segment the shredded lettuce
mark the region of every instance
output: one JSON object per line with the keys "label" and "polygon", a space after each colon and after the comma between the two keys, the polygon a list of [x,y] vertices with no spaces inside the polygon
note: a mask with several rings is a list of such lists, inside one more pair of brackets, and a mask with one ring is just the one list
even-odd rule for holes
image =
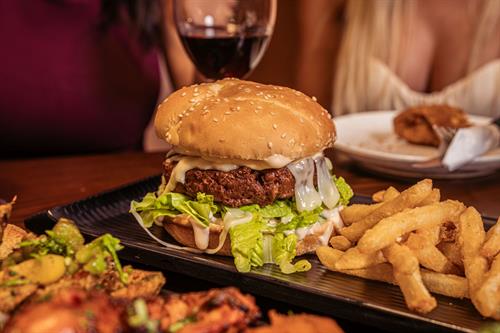
{"label": "shredded lettuce", "polygon": [[338,205],[347,205],[354,194],[352,189],[343,177],[336,177],[335,174],[332,178],[340,194],[340,199]]}
{"label": "shredded lettuce", "polygon": [[234,258],[234,262],[236,267],[239,272],[249,272],[252,267],[259,267],[264,264],[263,257],[263,237],[262,230],[264,223],[259,218],[254,218],[253,220],[247,223],[237,225],[231,228],[229,231],[231,242],[231,251]]}
{"label": "shredded lettuce", "polygon": [[290,262],[295,258],[296,254],[296,248],[297,236],[293,234],[286,236],[282,233],[278,233],[274,235],[272,245],[272,254],[274,263],[278,264],[282,272],[286,274],[291,274],[291,273],[307,271],[311,269],[311,264],[306,260],[300,260],[293,264]]}
{"label": "shredded lettuce", "polygon": [[260,216],[264,218],[277,218],[286,216],[292,213],[292,204],[290,201],[282,200],[277,200],[272,204],[262,207],[256,204],[245,206],[240,207],[241,210],[248,211],[254,213],[259,213]]}

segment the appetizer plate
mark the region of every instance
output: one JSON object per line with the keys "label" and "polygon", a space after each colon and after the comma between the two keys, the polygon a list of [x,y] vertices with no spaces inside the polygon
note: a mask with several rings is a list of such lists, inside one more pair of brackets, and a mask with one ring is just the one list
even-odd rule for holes
{"label": "appetizer plate", "polygon": [[[232,258],[192,253],[182,249],[165,248],[149,237],[128,212],[130,201],[139,199],[148,192],[156,190],[161,178],[156,176],[151,178],[114,190],[63,206],[56,207],[31,217],[25,221],[26,227],[35,233],[42,233],[52,225],[60,217],[72,218],[86,237],[93,238],[106,233],[110,233],[121,240],[126,249],[119,252],[120,256],[129,261],[144,264],[165,271],[173,271],[222,285],[234,285],[245,291],[302,307],[320,313],[357,322],[361,321],[394,332],[405,330],[411,332],[474,332],[487,323],[474,308],[469,300],[462,300],[436,295],[439,305],[433,312],[424,316],[408,311],[399,287],[379,282],[366,280],[329,271],[312,254],[307,258],[312,264],[312,269],[308,272],[285,275],[274,265],[267,265],[245,274],[238,273],[233,264]],[[160,227],[153,227],[153,233],[165,241],[178,245]],[[364,197],[355,197],[354,202],[367,203],[371,199]],[[487,228],[496,221],[486,217]]]}
{"label": "appetizer plate", "polygon": [[[362,166],[373,171],[403,177],[413,177],[418,178],[423,177],[442,178],[467,178],[481,176],[493,173],[500,168],[500,148],[495,149],[482,156],[478,157],[474,161],[454,172],[450,172],[444,168],[420,169],[414,168],[412,164],[425,161],[436,157],[438,153],[437,148],[426,146],[410,144],[396,135],[393,128],[393,119],[398,111],[372,111],[352,114],[336,117],[335,121],[338,137],[334,147],[338,150],[345,153]],[[484,124],[490,121],[489,117],[469,116],[470,121],[475,124]]]}

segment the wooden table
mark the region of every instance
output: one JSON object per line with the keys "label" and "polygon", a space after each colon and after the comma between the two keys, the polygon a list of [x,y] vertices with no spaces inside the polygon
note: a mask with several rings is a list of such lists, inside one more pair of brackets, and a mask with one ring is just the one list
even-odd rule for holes
{"label": "wooden table", "polygon": [[[71,202],[81,198],[156,174],[161,173],[161,164],[164,158],[164,153],[149,154],[138,152],[127,152],[104,155],[94,155],[6,161],[0,161],[0,198],[8,200],[17,194],[18,198],[11,221],[16,224],[21,225],[26,218],[35,213],[55,206]],[[500,172],[488,177],[470,180],[436,181],[436,185],[441,188],[443,197],[461,200],[466,204],[475,206],[482,214],[495,217],[500,215]],[[347,179],[357,194],[369,195],[374,192],[392,185],[398,188],[405,188],[416,180],[398,180],[372,175],[357,168],[344,158],[336,154],[330,153],[336,174]]]}

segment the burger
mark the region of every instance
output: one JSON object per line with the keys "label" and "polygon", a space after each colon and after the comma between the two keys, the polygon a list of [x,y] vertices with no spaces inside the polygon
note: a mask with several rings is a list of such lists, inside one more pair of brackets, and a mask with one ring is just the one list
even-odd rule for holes
{"label": "burger", "polygon": [[327,244],[332,234],[342,226],[339,211],[352,198],[352,191],[343,179],[332,174],[332,163],[323,154],[324,149],[332,147],[336,137],[335,127],[330,115],[315,99],[289,88],[234,79],[225,79],[219,81],[186,87],[174,92],[158,106],[155,121],[156,134],[173,147],[166,156],[161,184],[157,192],[146,194],[142,200],[131,202],[131,211],[142,226],[148,228],[155,224],[163,227],[174,239],[185,247],[212,254],[233,256],[237,270],[244,272],[267,263],[277,264],[286,273],[308,270],[311,266],[305,259],[292,264],[295,256],[315,251],[318,246]]}

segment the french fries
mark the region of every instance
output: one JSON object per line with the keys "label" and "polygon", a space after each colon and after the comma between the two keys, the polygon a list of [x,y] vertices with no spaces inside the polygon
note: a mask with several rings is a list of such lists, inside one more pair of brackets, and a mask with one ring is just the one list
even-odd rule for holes
{"label": "french fries", "polygon": [[463,204],[457,201],[448,200],[446,201],[406,210],[388,217],[382,220],[372,228],[365,233],[359,241],[357,246],[361,252],[368,253],[376,251],[384,248],[395,242],[397,238],[407,233],[418,229],[435,226],[453,218],[457,218],[464,208]]}
{"label": "french fries", "polygon": [[394,214],[403,211],[404,209],[416,207],[419,203],[431,193],[432,189],[432,181],[429,179],[425,179],[404,191],[392,200],[385,202],[370,214],[360,220],[341,230],[341,234],[347,238],[352,242],[359,240],[367,230],[371,228],[383,219],[389,217]]}
{"label": "french fries", "polygon": [[330,244],[332,248],[339,250],[344,251],[348,249],[352,246],[351,242],[346,238],[344,236],[338,235],[339,236],[334,236],[330,238]]}
{"label": "french fries", "polygon": [[359,252],[358,247],[352,247],[345,252],[338,260],[335,265],[335,268],[338,270],[359,269],[369,267],[386,261],[384,255],[379,251],[367,254]]}
{"label": "french fries", "polygon": [[424,314],[433,310],[437,305],[436,299],[429,292],[436,293],[456,298],[469,298],[480,313],[484,316],[500,320],[500,219],[486,234],[479,212],[472,207],[466,208],[464,204],[458,201],[451,200],[441,201],[440,189],[432,188],[432,182],[426,179],[401,192],[391,187],[376,193],[371,197],[375,203],[370,205],[352,205],[344,208],[341,213],[344,225],[330,240],[331,247],[325,246],[319,247],[316,252],[319,259],[329,270],[362,278],[390,283],[400,287],[406,303],[411,310]]}
{"label": "french fries", "polygon": [[500,251],[500,217],[496,224],[486,233],[486,241],[483,246],[480,253],[483,256],[490,259],[496,256]]}
{"label": "french fries", "polygon": [[492,317],[497,320],[500,320],[500,254],[498,254],[493,261],[491,268],[486,277],[482,285],[477,289],[475,300],[475,304],[483,315],[487,317]]}

